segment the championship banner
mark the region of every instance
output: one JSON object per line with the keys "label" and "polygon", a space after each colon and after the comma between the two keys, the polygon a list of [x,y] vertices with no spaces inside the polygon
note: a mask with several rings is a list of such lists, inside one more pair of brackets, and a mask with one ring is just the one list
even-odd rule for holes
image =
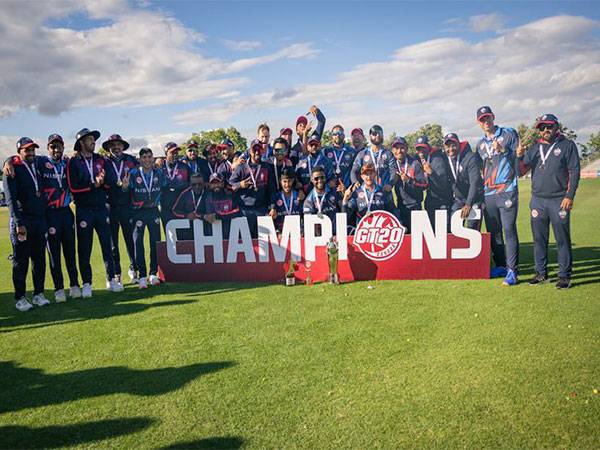
{"label": "championship banner", "polygon": [[[247,218],[232,218],[228,237],[224,237],[222,223],[218,221],[209,225],[200,220],[174,219],[166,227],[167,240],[157,244],[160,279],[169,282],[193,282],[238,281],[283,282],[288,276],[307,283],[329,281],[335,270],[341,283],[357,280],[448,279],[489,279],[490,235],[465,227],[459,211],[454,213],[450,222],[451,233],[446,232],[447,211],[436,211],[435,229],[431,225],[426,211],[413,211],[411,216],[412,234],[406,234],[406,230],[394,215],[385,211],[376,211],[361,219],[353,235],[347,233],[347,216],[343,213],[336,214],[335,224],[326,216],[311,215],[297,216],[286,216],[281,234],[276,232],[272,218],[268,216],[258,217],[258,239],[251,239]],[[188,230],[193,227],[194,241],[176,241],[177,230]],[[481,219],[481,210],[473,209],[469,218]]]}

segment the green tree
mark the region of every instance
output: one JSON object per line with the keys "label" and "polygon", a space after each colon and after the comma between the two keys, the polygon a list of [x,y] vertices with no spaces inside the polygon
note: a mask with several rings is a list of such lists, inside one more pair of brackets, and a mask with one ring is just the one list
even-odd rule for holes
{"label": "green tree", "polygon": [[329,130],[324,130],[323,134],[321,137],[321,146],[323,147],[327,147],[332,145],[333,144],[332,140],[331,131]]}
{"label": "green tree", "polygon": [[416,131],[412,133],[407,134],[405,138],[411,151],[414,149],[414,145],[418,137],[425,135],[428,137],[429,143],[431,146],[440,147],[442,146],[443,137],[442,128],[439,124],[434,123],[432,124],[426,124],[422,126]]}
{"label": "green tree", "polygon": [[[202,131],[198,133],[193,133],[191,137],[198,145],[201,152],[209,144],[219,144],[223,140],[227,138],[233,142],[236,150],[242,151],[246,150],[248,145],[246,140],[235,127],[229,127],[228,129],[220,128],[212,130]],[[185,143],[180,146],[185,150]]]}
{"label": "green tree", "polygon": [[586,146],[589,152],[589,159],[594,160],[600,158],[600,131],[595,134],[592,133]]}

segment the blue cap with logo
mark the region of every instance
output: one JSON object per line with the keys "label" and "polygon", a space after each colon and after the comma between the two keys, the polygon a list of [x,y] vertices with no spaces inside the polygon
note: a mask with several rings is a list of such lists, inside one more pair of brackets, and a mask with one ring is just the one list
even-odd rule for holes
{"label": "blue cap with logo", "polygon": [[39,145],[34,142],[31,138],[27,137],[22,137],[17,141],[16,145],[17,151],[23,148],[27,148],[32,146],[39,149]]}
{"label": "blue cap with logo", "polygon": [[443,142],[445,143],[450,141],[458,143],[460,143],[460,141],[456,133],[449,133],[445,135],[444,138]]}
{"label": "blue cap with logo", "polygon": [[554,125],[559,123],[558,118],[553,114],[544,114],[536,120],[536,128],[541,124],[547,124]]}
{"label": "blue cap with logo", "polygon": [[477,111],[476,115],[477,117],[478,122],[479,121],[483,118],[488,116],[492,116],[494,115],[490,106],[481,106]]}
{"label": "blue cap with logo", "polygon": [[423,147],[427,148],[431,147],[429,146],[428,137],[425,135],[418,137],[415,144],[415,148]]}

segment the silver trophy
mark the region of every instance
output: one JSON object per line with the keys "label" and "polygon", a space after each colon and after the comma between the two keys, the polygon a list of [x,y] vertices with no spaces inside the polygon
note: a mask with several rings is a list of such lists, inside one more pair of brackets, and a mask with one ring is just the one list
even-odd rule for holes
{"label": "silver trophy", "polygon": [[331,237],[327,244],[327,252],[329,272],[329,284],[339,284],[338,264],[339,254],[338,244],[334,237]]}

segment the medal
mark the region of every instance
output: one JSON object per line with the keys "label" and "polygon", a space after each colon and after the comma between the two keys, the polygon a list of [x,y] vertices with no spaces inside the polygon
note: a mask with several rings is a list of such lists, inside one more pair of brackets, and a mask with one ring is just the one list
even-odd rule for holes
{"label": "medal", "polygon": [[318,212],[317,216],[321,219],[323,218],[322,208],[323,198],[325,197],[326,193],[326,192],[322,194],[321,198],[319,198],[319,194],[315,192],[315,203],[317,207]]}
{"label": "medal", "polygon": [[336,166],[335,174],[339,176],[341,173],[340,163],[341,163],[343,156],[345,152],[345,150],[342,146],[341,154],[340,152],[339,156],[338,158],[337,152],[338,151],[334,149],[333,155],[335,160]]}
{"label": "medal", "polygon": [[93,159],[93,155],[90,159],[89,164],[87,158],[83,157],[83,159],[86,165],[88,171],[90,175],[90,178],[93,184],[94,180],[94,172]]}
{"label": "medal", "polygon": [[124,160],[121,160],[118,169],[117,168],[117,167],[112,159],[110,159],[112,165],[115,171],[117,180],[117,186],[122,186],[122,182],[121,175],[123,170]]}
{"label": "medal", "polygon": [[454,180],[457,181],[458,171],[459,173],[460,157],[461,156],[460,153],[457,157],[456,163],[456,167],[454,167],[450,156],[448,156],[449,163]]}
{"label": "medal", "polygon": [[153,180],[154,170],[151,170],[149,183],[146,183],[146,175],[143,171],[143,168],[142,171],[142,180],[144,184],[144,186],[148,194],[149,199],[151,199],[151,189],[153,184]]}
{"label": "medal", "polygon": [[35,188],[37,198],[38,197],[40,197],[41,193],[39,189],[39,184],[37,176],[37,171],[34,164],[31,169],[28,163],[24,161],[24,165],[33,181]]}
{"label": "medal", "polygon": [[544,169],[545,167],[545,163],[557,142],[556,140],[549,148],[547,152],[544,154],[543,150],[543,146],[544,145],[540,144],[539,149],[539,153],[541,161],[540,169]]}
{"label": "medal", "polygon": [[171,170],[167,161],[165,167],[167,172],[167,176],[170,181],[173,181],[174,178],[177,173],[178,167],[177,168],[177,163],[175,163],[174,168]]}
{"label": "medal", "polygon": [[367,205],[367,209],[366,216],[370,215],[371,213],[371,206],[374,198],[375,192],[374,190],[369,199],[368,189],[363,185],[362,189],[364,193],[366,199]]}
{"label": "medal", "polygon": [[251,167],[249,165],[248,167],[250,172],[250,176],[254,187],[254,189],[257,193],[258,189],[257,182],[258,175],[259,177],[261,167],[259,163],[255,172],[253,172]]}
{"label": "medal", "polygon": [[289,207],[287,202],[286,201],[286,197],[283,191],[281,193],[281,198],[283,202],[285,210],[287,215],[291,215],[294,201],[294,193],[293,190],[290,194],[290,200]]}
{"label": "medal", "polygon": [[198,208],[203,197],[203,193],[200,194],[200,196],[196,202],[194,190],[192,188],[191,192],[194,205],[194,212],[197,213]]}

